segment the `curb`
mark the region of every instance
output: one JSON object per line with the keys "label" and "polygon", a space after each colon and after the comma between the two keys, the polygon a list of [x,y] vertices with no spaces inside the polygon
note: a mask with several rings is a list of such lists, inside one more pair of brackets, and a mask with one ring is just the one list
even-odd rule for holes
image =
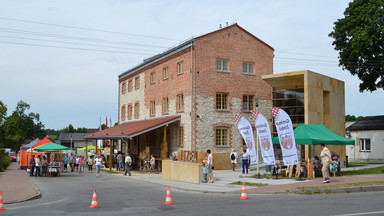
{"label": "curb", "polygon": [[285,192],[285,193],[298,194],[315,194],[319,193],[323,194],[336,193],[350,193],[363,192],[367,192],[384,191],[384,185],[379,185],[375,186],[369,186],[355,187],[351,187],[331,188],[326,188],[312,189],[290,190]]}

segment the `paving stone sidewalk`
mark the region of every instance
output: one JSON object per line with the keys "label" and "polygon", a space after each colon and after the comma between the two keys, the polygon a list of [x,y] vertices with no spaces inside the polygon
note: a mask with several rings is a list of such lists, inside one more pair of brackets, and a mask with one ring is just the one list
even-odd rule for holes
{"label": "paving stone sidewalk", "polygon": [[30,199],[40,195],[40,193],[34,186],[31,182],[29,178],[36,178],[34,177],[30,177],[28,173],[24,170],[18,170],[18,162],[11,162],[6,172],[0,172],[0,191],[2,191],[2,196],[4,204],[8,204],[18,202]]}

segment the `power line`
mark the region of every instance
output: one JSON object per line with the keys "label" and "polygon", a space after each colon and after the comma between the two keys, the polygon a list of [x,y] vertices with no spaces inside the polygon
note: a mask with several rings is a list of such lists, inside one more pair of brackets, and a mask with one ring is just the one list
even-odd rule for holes
{"label": "power line", "polygon": [[122,44],[137,46],[153,47],[162,48],[166,48],[168,47],[161,46],[157,46],[144,44],[130,43],[119,41],[114,41],[101,39],[89,38],[75,36],[65,35],[55,34],[38,32],[22,30],[5,28],[0,28],[0,31],[8,32],[12,33],[21,34],[25,34],[39,36],[47,37],[60,38],[75,40],[90,41],[102,43]]}
{"label": "power line", "polygon": [[136,50],[141,51],[158,52],[154,50],[137,49],[133,48],[120,47],[112,46],[107,46],[91,44],[82,43],[78,43],[61,41],[52,40],[40,39],[31,38],[21,37],[10,36],[0,35],[0,37],[2,37],[14,39],[18,39],[29,40],[46,42],[59,43],[69,44],[85,46],[91,46],[107,48],[121,49]]}
{"label": "power line", "polygon": [[136,34],[126,33],[104,30],[89,28],[73,26],[71,26],[56,24],[40,22],[23,20],[19,19],[8,18],[4,17],[0,17],[0,19],[5,20],[18,22],[31,23],[35,24],[52,26],[65,28],[78,29],[90,31],[102,32],[107,33],[115,34],[132,36],[139,37],[144,37],[148,38],[165,40],[176,41],[182,41],[178,39],[167,38],[163,37],[152,36]]}
{"label": "power line", "polygon": [[81,48],[69,47],[57,46],[49,45],[35,44],[21,43],[5,41],[0,41],[0,43],[12,44],[19,45],[33,46],[37,47],[41,47],[58,48],[69,49],[76,50],[93,51],[105,52],[118,53],[130,54],[145,55],[154,55],[152,54],[143,53],[125,52],[119,51],[103,50],[93,49]]}

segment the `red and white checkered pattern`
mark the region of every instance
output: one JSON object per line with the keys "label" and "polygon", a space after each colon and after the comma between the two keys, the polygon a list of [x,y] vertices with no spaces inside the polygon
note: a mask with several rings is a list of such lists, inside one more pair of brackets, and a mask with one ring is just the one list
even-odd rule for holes
{"label": "red and white checkered pattern", "polygon": [[259,112],[253,111],[252,112],[252,116],[254,120],[255,122],[259,114]]}
{"label": "red and white checkered pattern", "polygon": [[276,117],[280,109],[281,108],[276,107],[273,107],[271,108],[273,116],[276,120]]}
{"label": "red and white checkered pattern", "polygon": [[236,116],[234,117],[237,125],[238,125],[242,117],[243,116],[238,115],[234,115]]}

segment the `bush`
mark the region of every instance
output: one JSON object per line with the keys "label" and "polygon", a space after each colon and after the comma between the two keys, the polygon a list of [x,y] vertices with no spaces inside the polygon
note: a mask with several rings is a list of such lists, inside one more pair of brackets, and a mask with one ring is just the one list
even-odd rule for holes
{"label": "bush", "polygon": [[2,171],[5,171],[8,167],[11,161],[9,157],[8,156],[4,156],[2,162]]}

